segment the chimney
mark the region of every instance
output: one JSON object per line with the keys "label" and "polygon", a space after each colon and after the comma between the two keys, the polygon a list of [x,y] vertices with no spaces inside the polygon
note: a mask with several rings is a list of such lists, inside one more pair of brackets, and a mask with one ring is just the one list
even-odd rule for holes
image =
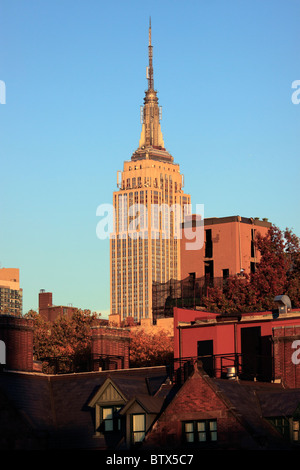
{"label": "chimney", "polygon": [[50,306],[52,306],[52,293],[50,292],[45,292],[44,288],[43,290],[42,288],[39,293],[39,312],[40,314],[40,310],[46,309]]}
{"label": "chimney", "polygon": [[6,370],[25,371],[29,372],[33,371],[33,321],[23,317],[18,317],[10,315],[0,315],[0,333],[1,349],[2,353],[0,359],[1,367]]}

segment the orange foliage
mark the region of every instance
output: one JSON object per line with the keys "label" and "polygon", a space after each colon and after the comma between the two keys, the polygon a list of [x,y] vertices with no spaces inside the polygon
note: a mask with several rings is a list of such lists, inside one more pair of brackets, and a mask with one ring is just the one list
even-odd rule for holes
{"label": "orange foliage", "polygon": [[173,358],[173,338],[168,335],[165,331],[161,330],[156,333],[148,333],[141,329],[136,328],[131,331],[130,352],[130,361],[131,367],[140,367],[162,365],[170,362]]}
{"label": "orange foliage", "polygon": [[37,359],[40,360],[51,357],[72,356],[80,354],[89,354],[91,345],[91,339],[90,328],[96,323],[96,315],[87,310],[83,311],[79,309],[69,318],[63,317],[59,317],[53,322],[45,321],[40,315],[33,311],[29,311],[27,316],[34,320],[34,352]]}

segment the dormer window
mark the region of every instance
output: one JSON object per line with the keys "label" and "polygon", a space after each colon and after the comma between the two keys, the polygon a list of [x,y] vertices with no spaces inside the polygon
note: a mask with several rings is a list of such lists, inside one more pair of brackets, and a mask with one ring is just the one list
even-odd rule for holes
{"label": "dormer window", "polygon": [[94,408],[94,416],[95,430],[94,437],[101,439],[113,446],[120,443],[127,448],[140,444],[144,439],[147,432],[161,410],[164,398],[154,396],[146,394],[135,396],[129,399],[111,378],[107,378],[88,404],[90,408]]}
{"label": "dormer window", "polygon": [[102,406],[101,409],[101,418],[100,416],[101,423],[100,427],[102,432],[116,432],[121,431],[121,419],[118,414],[121,408],[120,406]]}
{"label": "dormer window", "polygon": [[140,442],[144,439],[146,431],[146,417],[144,413],[140,414],[132,414],[131,417],[132,418],[131,423],[131,438],[132,444],[136,444]]}
{"label": "dormer window", "polygon": [[95,408],[95,435],[100,437],[108,433],[115,433],[121,435],[123,431],[122,423],[124,420],[119,414],[120,410],[123,408],[127,401],[125,397],[110,379],[107,379],[90,402],[88,406]]}

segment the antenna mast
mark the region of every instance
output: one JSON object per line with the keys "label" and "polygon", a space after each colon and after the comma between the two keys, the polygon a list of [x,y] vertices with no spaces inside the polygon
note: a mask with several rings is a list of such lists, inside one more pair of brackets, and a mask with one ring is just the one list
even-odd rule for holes
{"label": "antenna mast", "polygon": [[147,72],[148,84],[148,90],[152,90],[154,89],[153,70],[153,66],[152,59],[153,55],[152,50],[153,48],[151,42],[151,18],[150,16],[149,23],[149,44],[148,48],[149,54],[149,64]]}

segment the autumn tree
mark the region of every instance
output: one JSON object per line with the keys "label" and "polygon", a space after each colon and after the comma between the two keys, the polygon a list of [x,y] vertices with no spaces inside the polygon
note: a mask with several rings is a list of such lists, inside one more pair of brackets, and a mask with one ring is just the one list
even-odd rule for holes
{"label": "autumn tree", "polygon": [[86,360],[90,357],[91,349],[91,327],[96,324],[97,318],[96,314],[91,314],[90,310],[83,310],[77,309],[70,317],[60,316],[53,322],[46,321],[38,314],[31,310],[25,315],[34,320],[34,353],[37,360],[44,361],[50,359],[66,357],[73,360],[79,357]]}
{"label": "autumn tree", "polygon": [[288,261],[287,279],[287,283],[286,292],[292,301],[292,305],[295,309],[300,307],[300,240],[290,229],[286,229],[284,234],[286,243],[285,244],[285,250]]}
{"label": "autumn tree", "polygon": [[203,299],[203,306],[212,311],[218,312],[229,313],[269,310],[275,307],[274,300],[275,296],[285,294],[289,296],[293,307],[300,307],[300,249],[299,238],[293,234],[291,230],[287,229],[283,232],[274,225],[270,227],[265,237],[258,233],[257,237],[255,241],[256,247],[260,254],[260,260],[254,273],[250,275],[245,274],[241,275],[230,276],[224,284],[223,288],[214,287],[208,288],[207,294]]}
{"label": "autumn tree", "polygon": [[207,293],[203,300],[203,305],[209,310],[215,312],[232,314],[238,312],[249,312],[256,308],[257,304],[257,297],[255,293],[255,290],[251,284],[249,274],[230,276],[222,288],[218,287],[210,287],[207,289]]}
{"label": "autumn tree", "polygon": [[51,331],[51,327],[50,323],[44,320],[43,317],[33,310],[31,310],[25,314],[25,317],[30,318],[33,322],[33,348],[35,357],[38,361],[45,357],[50,357],[52,354]]}
{"label": "autumn tree", "polygon": [[285,250],[285,241],[283,232],[274,225],[269,228],[267,235],[263,236],[258,232],[255,242],[257,249],[260,253],[260,261],[257,266],[256,272],[251,275],[251,285],[254,289],[257,298],[256,309],[263,309],[265,310],[274,308],[274,297],[278,295],[285,294],[287,285],[287,273],[289,265]]}
{"label": "autumn tree", "polygon": [[173,339],[163,329],[156,333],[149,333],[139,328],[134,328],[131,330],[130,341],[130,363],[131,367],[141,367],[161,365],[168,363],[173,359]]}

